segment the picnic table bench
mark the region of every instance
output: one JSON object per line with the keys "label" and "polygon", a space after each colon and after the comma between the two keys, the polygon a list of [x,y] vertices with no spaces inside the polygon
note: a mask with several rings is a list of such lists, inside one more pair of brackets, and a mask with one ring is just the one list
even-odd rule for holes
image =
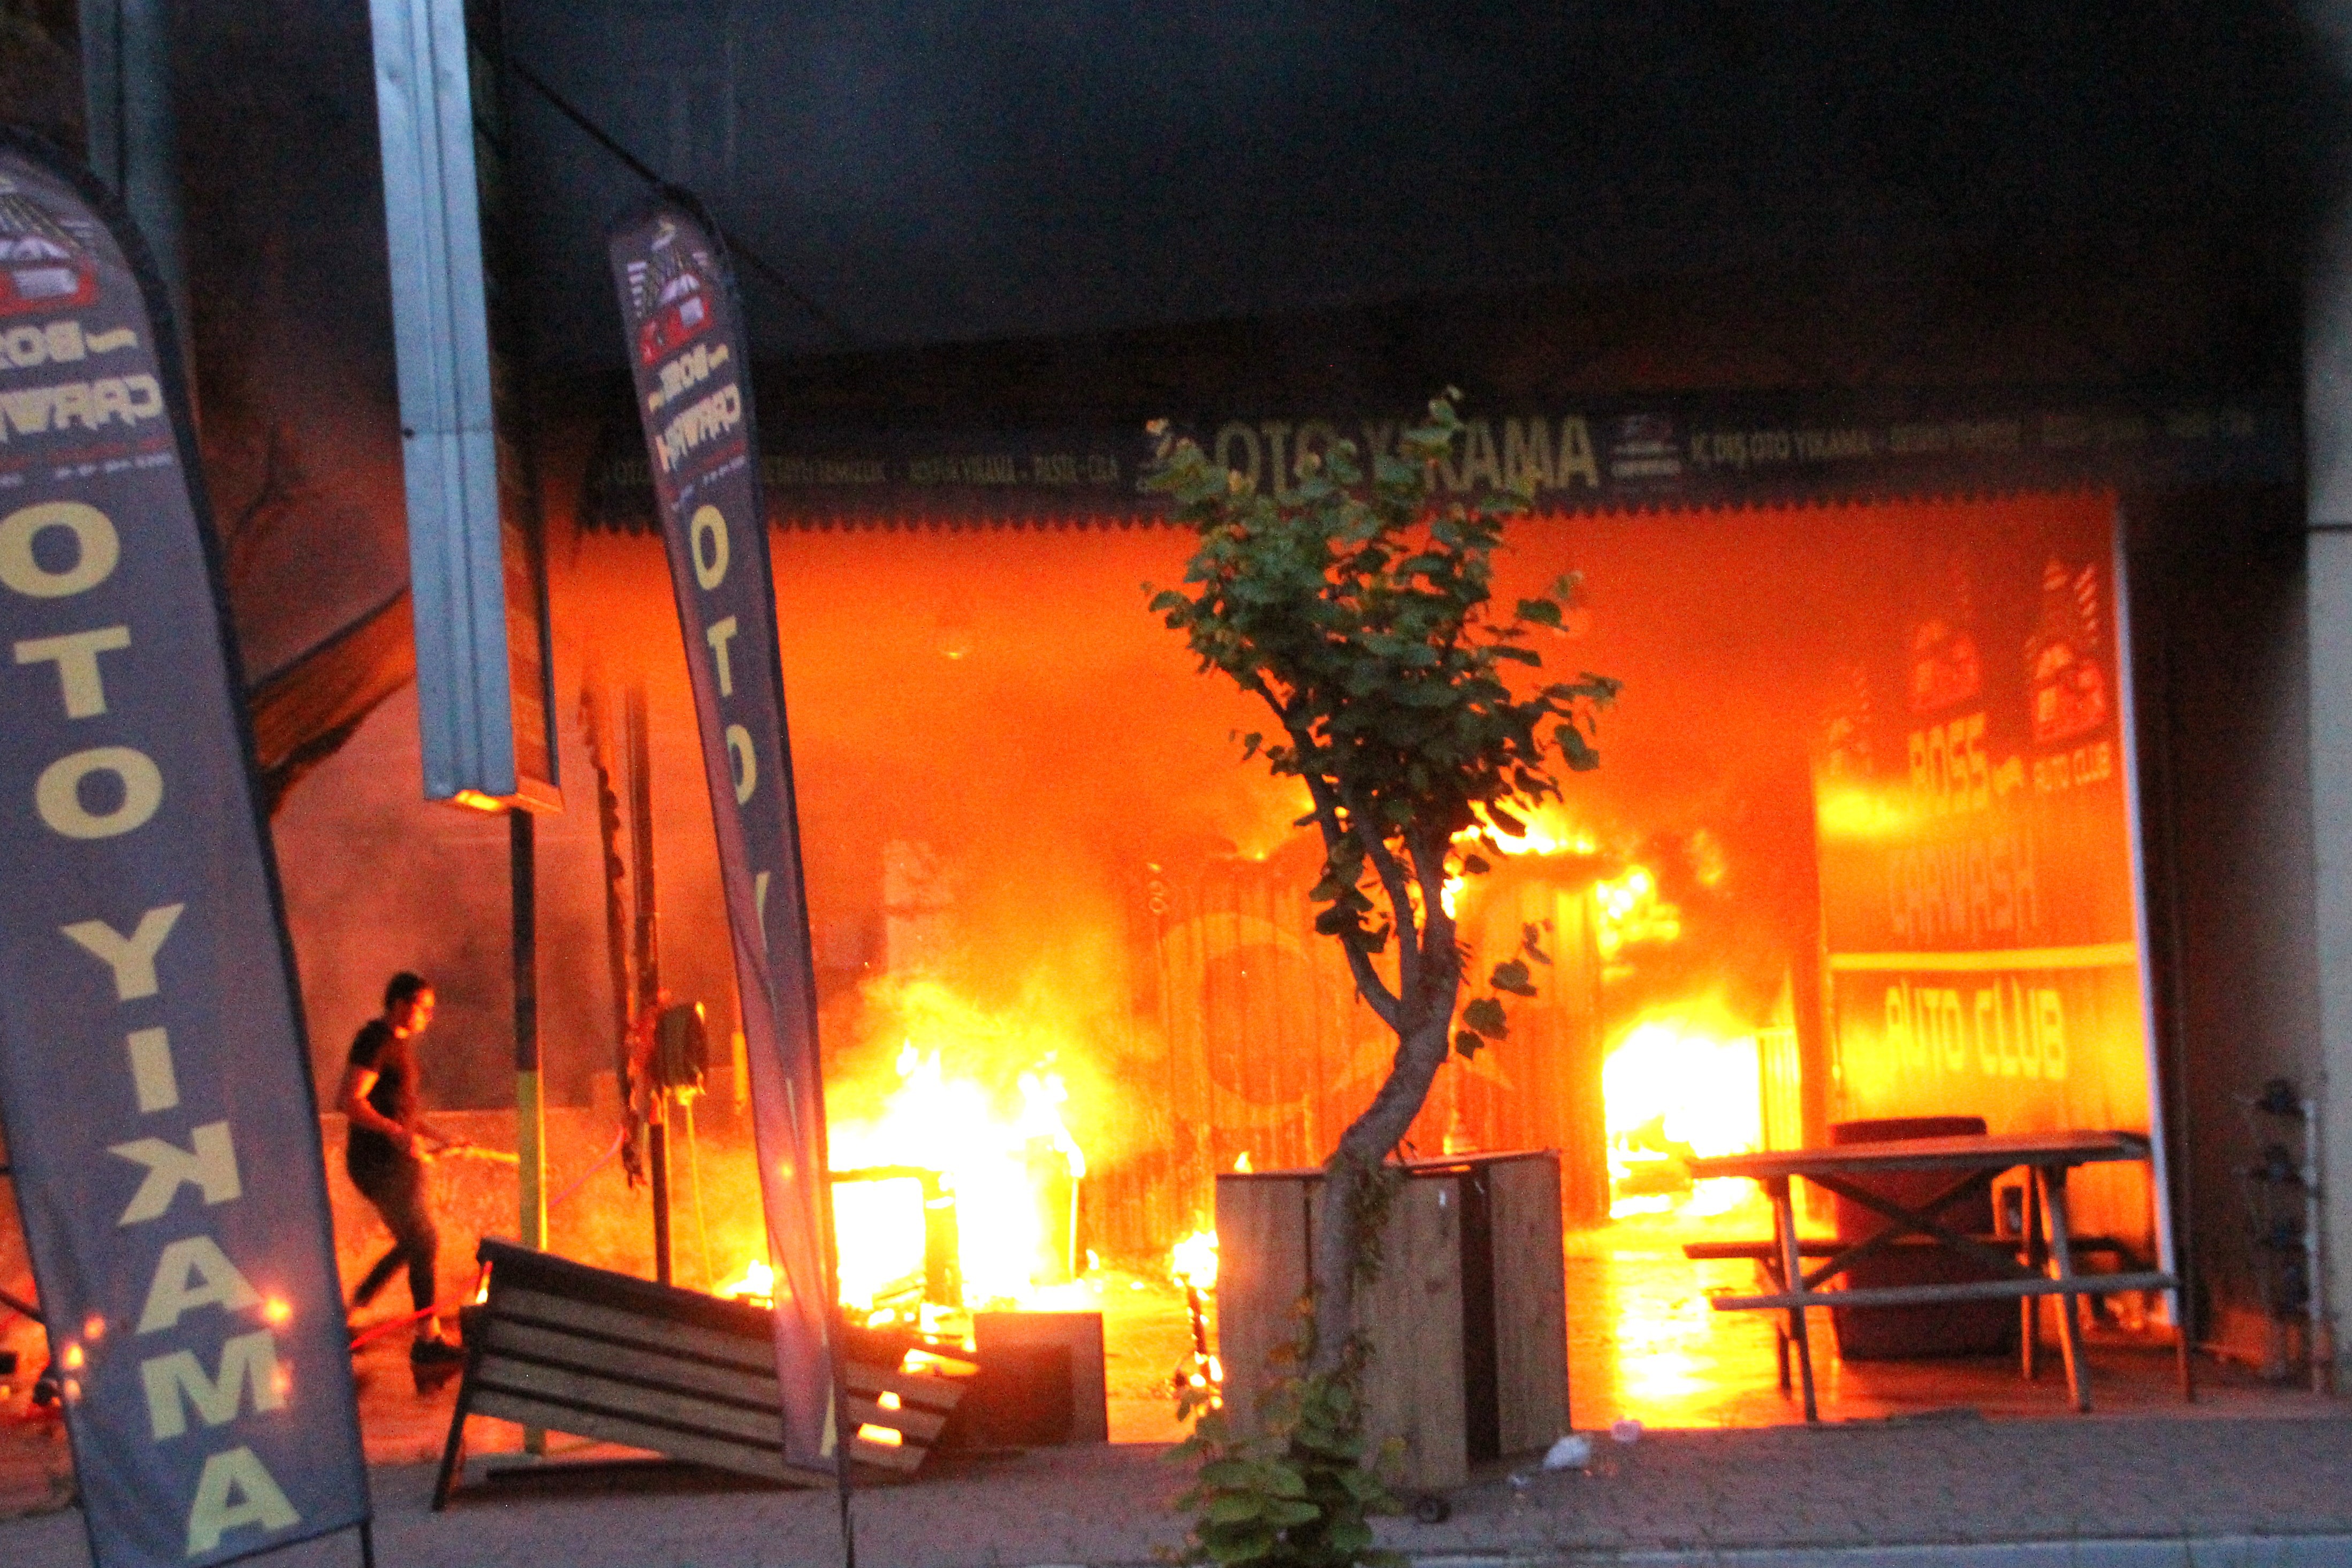
{"label": "picnic table bench", "polygon": [[[2066,1197],[2066,1173],[2079,1165],[2148,1159],[2148,1141],[2129,1131],[2067,1131],[2045,1133],[1980,1134],[1903,1140],[1696,1158],[1686,1162],[1696,1179],[1738,1177],[1758,1181],[1772,1202],[1775,1235],[1769,1242],[1701,1243],[1685,1250],[1691,1257],[1755,1258],[1766,1267],[1772,1287],[1759,1294],[1713,1293],[1709,1304],[1717,1310],[1763,1310],[1787,1312],[1780,1342],[1782,1388],[1788,1387],[1787,1355],[1792,1343],[1801,1376],[1806,1420],[1819,1419],[1804,1313],[1808,1308],[1901,1306],[2007,1299],[2028,1302],[2048,1294],[2062,1297],[2061,1342],[2071,1394],[2078,1410],[2090,1409],[2089,1377],[2074,1302],[2078,1298],[2132,1291],[2165,1291],[2174,1296],[2175,1322],[2183,1322],[2178,1278],[2151,1269],[2087,1274],[2076,1272],[2076,1254],[2093,1248],[2131,1255],[2113,1239],[2073,1237]],[[1937,1213],[1990,1187],[1995,1178],[2012,1169],[2026,1169],[2042,1202],[2027,1204],[2030,1218],[2047,1216],[2047,1237],[1984,1237],[1960,1234],[1937,1220]],[[1820,1288],[1863,1260],[1902,1246],[1943,1247],[1982,1263],[1990,1278],[1964,1281],[1827,1289]],[[1801,1179],[1870,1209],[1889,1224],[1860,1242],[1800,1238],[1790,1191]],[[1870,1177],[1896,1173],[1944,1173],[1954,1179],[1922,1203],[1903,1204],[1867,1185]],[[2191,1392],[2184,1337],[2180,1360],[2184,1395]],[[2028,1331],[2027,1375],[2033,1373],[2034,1335]],[[1824,1260],[1808,1272],[1807,1257]]]}

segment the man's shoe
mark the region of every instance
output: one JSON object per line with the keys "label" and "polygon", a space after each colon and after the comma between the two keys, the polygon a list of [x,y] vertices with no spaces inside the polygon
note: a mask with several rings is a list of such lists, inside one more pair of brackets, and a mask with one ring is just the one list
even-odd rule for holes
{"label": "man's shoe", "polygon": [[437,1338],[415,1341],[409,1354],[412,1363],[418,1366],[437,1365],[453,1365],[464,1362],[465,1352],[462,1346]]}

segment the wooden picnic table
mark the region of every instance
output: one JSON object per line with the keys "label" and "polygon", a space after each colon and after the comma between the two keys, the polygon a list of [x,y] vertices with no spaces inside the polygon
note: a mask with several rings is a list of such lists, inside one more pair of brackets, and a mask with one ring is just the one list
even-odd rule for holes
{"label": "wooden picnic table", "polygon": [[[2144,1136],[2126,1131],[2064,1131],[2049,1132],[1961,1135],[1695,1158],[1686,1162],[1696,1179],[1741,1177],[1758,1181],[1772,1202],[1775,1236],[1763,1261],[1775,1289],[1757,1295],[1712,1294],[1714,1310],[1784,1310],[1801,1369],[1806,1420],[1819,1420],[1804,1313],[1809,1307],[1891,1307],[2016,1298],[2030,1313],[2034,1300],[2053,1294],[2062,1298],[2061,1341],[2069,1385],[2077,1410],[2090,1410],[2089,1379],[2075,1303],[2078,1297],[2136,1291],[2170,1292],[2176,1324],[2186,1323],[2178,1278],[2159,1271],[2077,1274],[2066,1194],[2067,1173],[2079,1165],[2148,1160],[2150,1144]],[[1821,1287],[1862,1260],[1910,1242],[1916,1237],[1980,1262],[1994,1278],[1956,1282],[1824,1289]],[[1821,1244],[1799,1242],[1790,1190],[1798,1178],[1857,1203],[1890,1222],[1868,1238],[1837,1247],[1808,1273],[1802,1263]],[[2027,1236],[1990,1241],[1960,1234],[1937,1220],[1937,1213],[1990,1187],[1995,1178],[2013,1169],[2026,1169],[2042,1199],[2037,1206],[2029,1192]],[[1922,1204],[1899,1204],[1867,1184],[1868,1177],[1896,1173],[1947,1173],[1956,1179]],[[2191,1393],[2184,1333],[2180,1363],[2184,1396]],[[2028,1330],[2026,1374],[2032,1375],[2033,1334]],[[2046,1259],[2036,1223],[2047,1215]]]}

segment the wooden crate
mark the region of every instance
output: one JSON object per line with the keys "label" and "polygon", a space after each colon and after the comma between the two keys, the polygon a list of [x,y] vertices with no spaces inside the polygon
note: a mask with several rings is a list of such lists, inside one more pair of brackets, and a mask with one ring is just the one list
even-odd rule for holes
{"label": "wooden crate", "polygon": [[[1057,1352],[1066,1370],[1067,1400],[1059,1420],[1045,1424],[1066,1433],[1053,1441],[1076,1444],[1109,1442],[1104,1314],[1099,1311],[978,1311],[972,1314],[974,1354],[982,1379],[993,1383],[999,1370],[1011,1371],[1021,1356]],[[1027,1443],[1042,1443],[1044,1438],[1031,1437]],[[976,1387],[972,1398],[982,1397]],[[965,1425],[959,1419],[960,1436]]]}
{"label": "wooden crate", "polygon": [[[1473,1464],[1541,1449],[1567,1430],[1569,1405],[1559,1156],[1541,1150],[1412,1163],[1390,1213],[1381,1279],[1359,1295],[1359,1319],[1373,1349],[1365,1389],[1369,1434],[1376,1445],[1401,1440],[1400,1485],[1423,1491],[1464,1484]],[[1254,1397],[1272,1351],[1295,1340],[1308,1273],[1319,1171],[1221,1174],[1217,1181],[1219,1340],[1231,1411],[1244,1431],[1254,1419]]]}

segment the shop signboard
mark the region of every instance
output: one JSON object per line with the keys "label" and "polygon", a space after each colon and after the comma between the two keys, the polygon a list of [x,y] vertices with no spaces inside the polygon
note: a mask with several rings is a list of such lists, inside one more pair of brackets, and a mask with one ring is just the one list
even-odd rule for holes
{"label": "shop signboard", "polygon": [[[1832,1102],[1841,1119],[1977,1114],[1996,1132],[2080,1128],[2151,1130],[2150,1074],[2121,600],[2112,507],[2044,507],[1988,513],[1958,532],[1921,542],[1914,580],[1899,596],[1910,612],[1889,623],[1860,618],[1813,753],[1814,793],[1827,983],[1832,1024]],[[2144,1170],[2085,1172],[2077,1216],[2085,1228],[2148,1240],[2152,1221]]]}

